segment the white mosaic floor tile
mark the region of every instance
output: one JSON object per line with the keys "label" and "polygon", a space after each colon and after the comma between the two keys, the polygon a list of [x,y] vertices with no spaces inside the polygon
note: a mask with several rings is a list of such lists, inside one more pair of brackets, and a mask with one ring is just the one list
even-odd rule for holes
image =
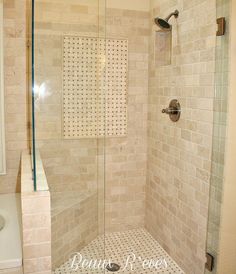
{"label": "white mosaic floor tile", "polygon": [[[113,273],[138,274],[149,274],[153,273],[170,274],[184,274],[184,273],[171,257],[170,257],[153,237],[144,229],[139,229],[137,230],[131,230],[126,232],[122,232],[106,234],[106,236],[100,236],[93,241],[87,246],[80,251],[80,253],[84,259],[90,260],[99,259],[108,261],[110,258],[110,261],[118,264],[121,266],[120,270]],[[99,269],[101,270],[81,266],[80,264],[77,270],[72,269],[71,267],[73,259],[71,259],[53,272],[53,274],[75,274],[79,273],[84,274],[90,274],[94,273],[99,274],[106,273],[112,273],[107,270]],[[143,265],[144,260],[150,263],[152,259],[154,263],[158,262],[157,267],[153,265],[145,269]],[[131,270],[130,265],[126,268],[126,264],[128,256],[130,256],[130,260],[134,260],[133,265],[133,270]],[[76,261],[78,264],[79,258]],[[135,261],[134,256],[135,253]]]}

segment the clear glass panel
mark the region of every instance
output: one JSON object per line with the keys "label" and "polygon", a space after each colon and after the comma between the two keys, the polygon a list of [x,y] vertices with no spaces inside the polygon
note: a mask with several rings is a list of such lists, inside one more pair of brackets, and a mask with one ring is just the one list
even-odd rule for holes
{"label": "clear glass panel", "polygon": [[29,71],[28,70],[29,76],[29,83],[28,81],[29,86],[29,90],[33,92],[29,92],[29,102],[31,102],[31,108],[29,108],[29,118],[30,116],[29,122],[31,126],[30,137],[30,149],[31,153],[32,169],[32,173],[34,185],[34,189],[36,192],[37,188],[37,185],[36,180],[37,182],[36,173],[36,163],[35,142],[35,105],[34,94],[35,96],[34,89],[34,79],[35,75],[34,70],[35,57],[34,50],[34,22],[35,24],[34,18],[34,14],[35,10],[34,5],[35,5],[34,1],[27,1],[27,6],[28,14],[30,19],[28,21],[28,30],[29,38],[28,36],[29,57],[28,61],[29,63],[28,67]]}
{"label": "clear glass panel", "polygon": [[[34,155],[37,190],[42,190],[41,179],[42,163],[45,171],[51,195],[52,235],[52,265],[54,270],[63,264],[70,271],[71,264],[74,252],[79,252],[87,259],[104,259],[104,186],[105,102],[104,76],[105,66],[105,53],[106,45],[100,41],[105,39],[105,0],[69,0],[65,1],[59,0],[34,0],[32,57],[33,71],[32,75],[33,83],[33,134],[35,131],[35,151]],[[99,236],[99,244],[93,248],[95,253],[90,254],[86,246]],[[74,266],[76,268],[79,257],[77,256]],[[104,269],[98,272],[103,273]]]}
{"label": "clear glass panel", "polygon": [[[227,112],[228,100],[228,80],[229,58],[229,33],[230,11],[230,0],[217,0],[216,2],[217,18],[225,17],[227,23],[225,36],[218,36],[216,42],[216,55],[215,78],[214,116],[213,133],[212,161],[211,178],[210,199],[209,208],[208,227],[207,250],[216,259],[213,273],[217,273],[217,262],[220,226],[221,215],[221,209],[223,194],[224,172],[225,145],[226,139]],[[207,269],[205,273],[209,273]]]}

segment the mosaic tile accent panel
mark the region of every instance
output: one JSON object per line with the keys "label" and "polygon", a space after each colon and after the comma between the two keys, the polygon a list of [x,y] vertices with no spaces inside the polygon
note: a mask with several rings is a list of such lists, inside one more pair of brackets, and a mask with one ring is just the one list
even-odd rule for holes
{"label": "mosaic tile accent panel", "polygon": [[[64,137],[69,139],[73,138],[96,137],[103,136],[106,128],[106,136],[125,136],[127,125],[127,74],[128,52],[128,41],[117,39],[101,39],[94,37],[86,37],[64,36],[63,71],[63,97]],[[107,68],[105,71],[105,62]],[[106,82],[106,86],[102,85]]]}
{"label": "mosaic tile accent panel", "polygon": [[[129,230],[131,231],[122,232],[110,233],[105,236],[100,236],[98,237],[88,245],[80,252],[84,258],[88,259],[104,259],[104,254],[106,259],[111,259],[111,261],[116,263],[120,265],[121,269],[115,273],[127,273],[125,274],[134,273],[138,273],[142,274],[149,273],[176,274],[185,274],[180,268],[164,250],[154,238],[144,229]],[[129,269],[124,270],[127,258],[133,253],[137,256],[135,257],[138,258],[150,260],[165,259],[167,264],[167,268],[160,267],[160,269],[151,268],[149,269],[144,269],[138,259],[134,262],[133,267],[133,272]],[[110,273],[112,272],[101,270],[96,270],[79,268],[76,272],[72,268],[71,270],[72,259],[71,259],[54,271],[53,274],[65,274],[80,273],[84,274],[99,273],[99,274],[106,273]],[[106,249],[104,253],[104,241]]]}

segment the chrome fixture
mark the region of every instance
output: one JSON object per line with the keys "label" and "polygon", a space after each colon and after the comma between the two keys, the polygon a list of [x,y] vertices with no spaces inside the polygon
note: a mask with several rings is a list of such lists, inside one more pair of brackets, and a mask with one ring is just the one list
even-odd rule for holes
{"label": "chrome fixture", "polygon": [[181,111],[181,107],[179,101],[176,99],[175,99],[171,101],[168,108],[162,110],[162,113],[168,114],[171,120],[171,121],[176,122],[180,119]]}
{"label": "chrome fixture", "polygon": [[166,19],[161,19],[163,18],[157,17],[155,18],[154,21],[156,24],[157,25],[163,30],[166,31],[170,31],[172,27],[169,23],[168,21],[169,21],[172,16],[174,16],[176,19],[179,15],[179,11],[177,10],[175,10],[175,11],[168,15]]}

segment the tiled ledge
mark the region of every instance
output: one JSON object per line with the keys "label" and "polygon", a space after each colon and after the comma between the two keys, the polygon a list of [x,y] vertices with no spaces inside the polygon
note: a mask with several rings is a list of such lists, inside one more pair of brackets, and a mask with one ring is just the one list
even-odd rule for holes
{"label": "tiled ledge", "polygon": [[[22,152],[21,167],[21,190],[22,216],[23,238],[23,259],[24,273],[37,273],[46,274],[51,273],[51,214],[50,193],[48,190],[46,178],[43,170],[41,170],[41,181],[47,190],[42,191],[34,191],[32,175],[31,158],[30,154],[26,151]],[[43,169],[42,163],[38,164]],[[40,157],[36,160],[40,162]]]}
{"label": "tiled ledge", "polygon": [[30,154],[26,151],[24,151],[22,152],[21,161],[21,193],[24,194],[28,193],[32,193],[34,192],[32,175],[31,158]]}
{"label": "tiled ledge", "polygon": [[[23,151],[22,153],[21,166],[21,177],[24,182],[21,186],[21,192],[24,193],[30,193],[34,192],[34,187],[32,170],[31,157],[31,156],[28,151]],[[49,189],[47,181],[41,158],[39,151],[36,151],[36,168],[37,176],[36,180],[37,186],[37,191],[48,191]]]}
{"label": "tiled ledge", "polygon": [[39,191],[48,191],[49,189],[46,176],[43,165],[41,158],[40,152],[37,149],[36,152],[36,164],[37,180],[36,179],[37,189]]}

